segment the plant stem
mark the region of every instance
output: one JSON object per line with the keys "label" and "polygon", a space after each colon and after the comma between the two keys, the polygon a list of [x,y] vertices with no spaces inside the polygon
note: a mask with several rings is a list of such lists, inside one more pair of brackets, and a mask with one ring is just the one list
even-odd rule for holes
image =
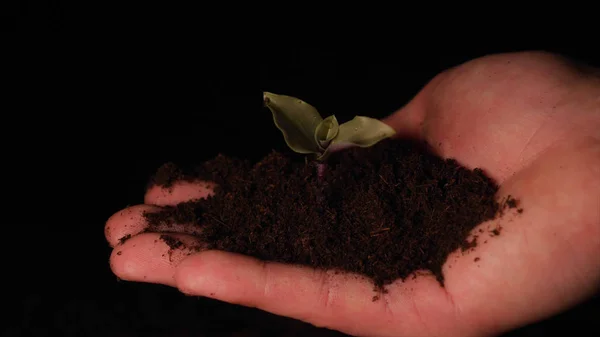
{"label": "plant stem", "polygon": [[323,189],[323,184],[324,176],[326,168],[326,164],[321,162],[316,162],[316,166],[318,186],[316,188],[316,201],[317,203],[316,208],[318,212],[322,214],[324,210],[324,205],[326,201],[323,192],[322,187]]}
{"label": "plant stem", "polygon": [[326,167],[326,164],[322,163],[318,162],[320,163],[317,163],[317,173],[319,181],[322,181],[325,171]]}

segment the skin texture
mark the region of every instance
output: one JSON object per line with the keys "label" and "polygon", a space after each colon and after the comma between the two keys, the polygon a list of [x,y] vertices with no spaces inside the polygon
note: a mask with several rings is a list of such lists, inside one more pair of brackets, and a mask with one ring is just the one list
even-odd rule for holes
{"label": "skin texture", "polygon": [[[501,225],[502,233],[467,255],[457,252],[450,257],[444,268],[446,283],[442,289],[430,275],[393,283],[379,301],[372,301],[373,288],[367,281],[343,275],[259,261],[252,258],[216,251],[165,253],[169,248],[152,233],[138,234],[145,227],[141,210],[206,196],[210,191],[210,185],[179,184],[170,192],[155,187],[147,192],[144,205],[135,206],[116,213],[106,223],[106,238],[114,249],[110,262],[113,272],[123,280],[158,283],[176,287],[185,294],[204,296],[258,308],[358,336],[491,336],[542,319],[567,309],[598,292],[600,281],[600,186],[600,78],[596,69],[587,69],[555,55],[539,52],[523,52],[482,57],[443,72],[430,81],[409,103],[384,120],[402,136],[424,138],[441,157],[453,157],[468,168],[480,167],[500,183],[499,199],[510,194],[521,200],[522,215],[481,224],[475,231]],[[133,238],[120,245],[119,238],[130,233]],[[192,244],[194,239],[182,234],[181,238]]]}

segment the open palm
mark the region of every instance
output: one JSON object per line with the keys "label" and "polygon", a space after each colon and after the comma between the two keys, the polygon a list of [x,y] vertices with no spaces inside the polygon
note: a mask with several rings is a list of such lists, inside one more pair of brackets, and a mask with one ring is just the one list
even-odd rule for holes
{"label": "open palm", "polygon": [[[600,189],[600,79],[593,70],[573,65],[558,56],[542,53],[530,52],[494,55],[477,59],[444,72],[427,84],[411,102],[384,120],[400,135],[424,139],[441,156],[454,158],[467,167],[482,169],[501,184],[498,199],[511,194],[520,200],[523,213],[509,219],[500,219],[481,224],[473,232],[501,225],[503,233],[467,254],[455,252],[444,266],[445,287],[441,287],[432,276],[423,276],[393,283],[379,301],[373,301],[373,286],[367,282],[345,275],[257,260],[249,257],[216,251],[194,253],[183,248],[166,255],[169,247],[158,239],[159,233],[141,233],[145,227],[142,212],[211,194],[211,184],[180,183],[171,191],[154,188],[147,191],[144,205],[133,206],[117,213],[108,220],[105,230],[106,238],[114,248],[110,268],[123,280],[159,283],[175,287],[188,294],[203,296],[254,307],[358,336],[470,336],[493,335],[565,310],[595,293],[600,283]],[[184,234],[177,234],[182,241],[192,244],[195,239]],[[127,235],[133,237],[121,244],[119,239]]]}

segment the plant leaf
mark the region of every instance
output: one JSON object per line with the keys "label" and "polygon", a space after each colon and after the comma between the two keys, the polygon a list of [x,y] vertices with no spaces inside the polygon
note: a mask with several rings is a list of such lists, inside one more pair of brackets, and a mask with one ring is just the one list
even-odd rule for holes
{"label": "plant leaf", "polygon": [[329,145],[332,140],[338,135],[339,131],[339,124],[335,116],[333,115],[321,121],[317,127],[314,137],[321,150],[324,151]]}
{"label": "plant leaf", "polygon": [[353,146],[366,147],[371,146],[384,139],[395,135],[395,130],[381,121],[377,119],[361,116],[356,116],[351,120],[340,125],[338,134],[332,141],[330,145],[326,150],[318,159],[322,160],[326,157],[333,151]]}
{"label": "plant leaf", "polygon": [[263,99],[265,104],[272,112],[275,125],[280,129],[288,146],[294,151],[300,153],[320,153],[322,152],[315,138],[317,128],[323,119],[315,108],[309,104],[297,98],[289,96],[276,94],[268,92],[263,92]]}

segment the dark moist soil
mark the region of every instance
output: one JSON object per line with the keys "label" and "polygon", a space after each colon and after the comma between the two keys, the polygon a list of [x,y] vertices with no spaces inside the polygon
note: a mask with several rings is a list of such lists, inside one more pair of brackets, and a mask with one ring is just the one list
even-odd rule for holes
{"label": "dark moist soil", "polygon": [[[452,159],[445,160],[427,151],[425,146],[411,141],[385,140],[372,147],[348,149],[333,155],[328,160],[324,176],[319,180],[315,163],[298,154],[272,152],[256,164],[221,155],[197,167],[185,168],[170,163],[163,165],[149,183],[169,188],[177,181],[210,180],[218,184],[213,197],[169,207],[158,213],[145,214],[150,223],[149,231],[163,229],[173,223],[189,224],[186,232],[196,232],[208,248],[244,254],[266,260],[358,273],[368,277],[380,288],[397,279],[404,279],[420,270],[430,270],[443,287],[442,267],[450,253],[458,249],[466,250],[478,244],[476,239],[468,241],[469,234],[476,225],[500,215],[506,207],[518,208],[518,201],[512,198],[501,201],[494,199],[499,186],[479,169],[471,170],[464,168]],[[500,235],[500,228],[494,228],[493,235]],[[180,244],[166,240],[175,247]]]}

